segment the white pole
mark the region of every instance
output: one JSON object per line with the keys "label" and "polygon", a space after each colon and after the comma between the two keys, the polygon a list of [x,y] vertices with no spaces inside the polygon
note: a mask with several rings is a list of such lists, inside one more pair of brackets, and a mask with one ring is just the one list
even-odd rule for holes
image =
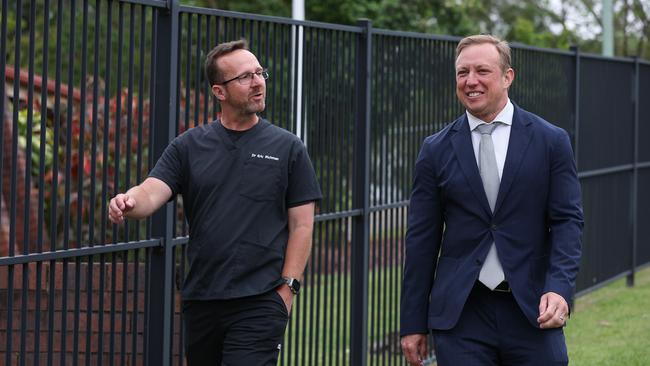
{"label": "white pole", "polygon": [[613,28],[613,0],[602,0],[602,22],[603,26],[602,41],[602,53],[604,56],[608,56],[612,57],[614,54],[614,44],[613,39],[614,35]]}
{"label": "white pole", "polygon": [[[296,59],[296,67],[292,68],[292,89],[295,85],[295,93],[293,93],[292,98],[295,94],[295,99],[294,103],[296,107],[296,135],[302,138],[306,146],[307,144],[307,133],[303,130],[301,122],[302,120],[302,84],[303,62],[303,26],[294,26],[292,29],[292,40],[296,40],[297,48],[292,47],[292,61]],[[305,20],[305,15],[304,0],[292,0],[292,18],[296,20]],[[297,59],[295,53],[297,50]]]}
{"label": "white pole", "polygon": [[293,0],[292,3],[292,18],[298,20],[305,20],[305,15],[304,0]]}

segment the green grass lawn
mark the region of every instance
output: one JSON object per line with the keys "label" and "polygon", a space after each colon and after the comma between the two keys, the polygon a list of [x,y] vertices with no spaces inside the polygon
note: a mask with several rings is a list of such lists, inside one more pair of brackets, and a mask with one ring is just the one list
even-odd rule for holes
{"label": "green grass lawn", "polygon": [[[596,366],[600,365],[615,366],[650,366],[650,267],[637,273],[635,287],[627,287],[623,278],[577,299],[572,315],[565,330],[571,366]],[[306,281],[305,291],[295,298],[292,324],[287,331],[283,351],[285,355],[278,364],[285,366],[302,365],[316,366],[321,365],[349,365],[350,280],[349,275],[317,275],[315,282]],[[368,335],[371,349],[379,343],[392,349],[369,353],[369,365],[404,365],[403,357],[398,354],[399,340],[395,333],[399,327],[398,304],[400,286],[399,279],[399,267],[390,267],[383,270],[369,272],[369,307],[373,308],[369,313]],[[385,337],[387,333],[393,333],[390,338]]]}
{"label": "green grass lawn", "polygon": [[635,287],[626,287],[625,278],[616,281],[601,289],[578,298],[573,313],[565,330],[566,339],[569,352],[570,366],[581,365],[596,366],[600,365],[643,366],[650,365],[650,268],[636,273]]}
{"label": "green grass lawn", "polygon": [[[305,288],[293,301],[292,320],[285,334],[283,349],[285,356],[281,358],[278,364],[282,366],[305,365],[311,366],[328,365],[350,366],[350,323],[351,279],[349,275],[330,274],[332,275],[317,275],[304,281]],[[370,350],[368,365],[404,365],[403,358],[399,352],[399,299],[401,284],[401,266],[390,266],[382,269],[369,271],[368,326],[368,342]]]}

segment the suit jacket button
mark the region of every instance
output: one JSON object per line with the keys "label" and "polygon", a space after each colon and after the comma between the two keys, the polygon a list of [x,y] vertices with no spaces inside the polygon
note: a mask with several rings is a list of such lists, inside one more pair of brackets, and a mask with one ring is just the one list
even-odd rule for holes
{"label": "suit jacket button", "polygon": [[496,230],[497,229],[497,225],[496,224],[492,224],[491,226],[491,230]]}

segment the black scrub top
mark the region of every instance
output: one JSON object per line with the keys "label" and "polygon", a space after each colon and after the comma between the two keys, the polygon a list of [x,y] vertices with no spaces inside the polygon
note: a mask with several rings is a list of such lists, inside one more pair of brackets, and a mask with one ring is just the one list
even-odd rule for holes
{"label": "black scrub top", "polygon": [[218,120],[189,130],[175,138],[166,149],[148,176],[165,181],[175,195],[182,194],[184,211],[189,224],[189,242],[187,250],[189,269],[182,290],[184,300],[230,299],[260,294],[269,291],[282,283],[281,274],[288,237],[288,208],[321,199],[321,193],[313,167],[303,143],[297,136],[260,118],[257,124],[233,141]]}

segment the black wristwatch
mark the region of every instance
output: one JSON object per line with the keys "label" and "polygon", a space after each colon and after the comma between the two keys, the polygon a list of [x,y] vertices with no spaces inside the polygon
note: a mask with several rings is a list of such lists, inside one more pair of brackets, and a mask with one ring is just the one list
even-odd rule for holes
{"label": "black wristwatch", "polygon": [[294,295],[298,294],[300,289],[300,282],[296,279],[288,277],[283,277],[283,280],[287,285],[291,291]]}

